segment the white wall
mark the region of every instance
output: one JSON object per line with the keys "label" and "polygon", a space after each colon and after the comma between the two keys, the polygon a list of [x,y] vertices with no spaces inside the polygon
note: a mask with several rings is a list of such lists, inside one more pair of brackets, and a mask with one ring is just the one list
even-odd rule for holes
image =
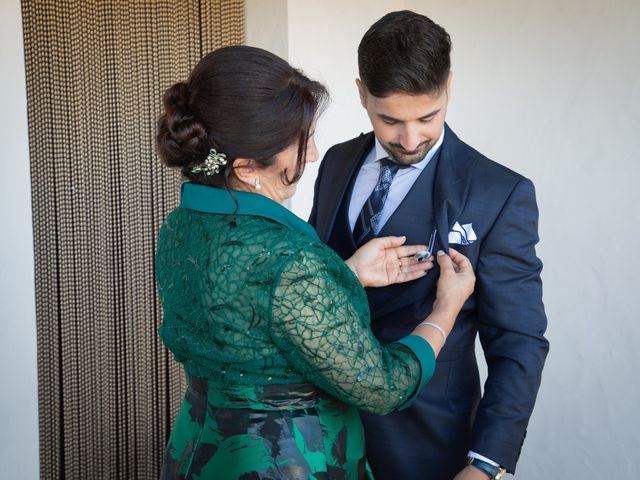
{"label": "white wall", "polygon": [[0,120],[0,144],[2,148],[0,159],[0,369],[1,392],[0,399],[0,477],[10,479],[37,479],[39,472],[38,447],[37,368],[33,243],[31,208],[31,194],[28,150],[26,97],[20,0],[3,0],[0,4]]}
{"label": "white wall", "polygon": [[263,48],[287,60],[288,51],[287,20],[287,0],[245,0],[245,41],[246,45]]}
{"label": "white wall", "polygon": [[[340,0],[310,0],[288,0],[288,20],[289,44],[288,59],[291,64],[303,70],[309,76],[322,82],[330,90],[331,104],[319,122],[315,137],[321,156],[332,145],[371,130],[369,120],[359,103],[355,82],[357,76],[357,47],[362,36],[370,25],[387,12],[403,8],[403,2],[396,1]],[[303,218],[307,219],[313,202],[313,190],[318,164],[311,164],[306,167],[304,176],[298,186],[298,193],[292,200],[292,210]]]}
{"label": "white wall", "polygon": [[[595,0],[440,1],[288,0],[288,61],[328,85],[334,101],[319,125],[317,136],[321,155],[331,145],[371,129],[358,100],[353,80],[357,76],[356,49],[361,36],[374,21],[389,11],[407,8],[425,14],[445,27],[453,38],[454,86],[447,122],[462,138],[483,153],[531,178],[536,185],[541,214],[539,255],[544,261],[545,302],[549,319],[551,349],[539,397],[518,468],[517,479],[594,479],[612,475],[621,478],[637,478],[635,458],[640,449],[640,415],[635,405],[640,399],[637,370],[640,366],[640,326],[634,306],[640,262],[636,254],[640,233],[640,194],[636,191],[640,182],[640,60],[639,49],[640,2]],[[316,166],[310,166],[292,202],[293,210],[305,219],[311,207]]]}
{"label": "white wall", "polygon": [[[637,478],[635,462],[640,448],[637,369],[640,365],[640,332],[635,305],[640,263],[634,254],[639,244],[640,218],[638,186],[640,175],[638,136],[640,129],[640,57],[636,49],[639,43],[640,5],[637,1],[572,0],[531,2],[458,2],[445,8],[433,1],[429,12],[450,31],[455,44],[454,66],[457,91],[449,119],[463,137],[483,152],[534,179],[541,213],[539,253],[544,262],[545,301],[549,318],[550,353],[537,406],[523,454],[521,478],[600,478],[614,472],[618,478]],[[422,2],[407,2],[416,9]]]}

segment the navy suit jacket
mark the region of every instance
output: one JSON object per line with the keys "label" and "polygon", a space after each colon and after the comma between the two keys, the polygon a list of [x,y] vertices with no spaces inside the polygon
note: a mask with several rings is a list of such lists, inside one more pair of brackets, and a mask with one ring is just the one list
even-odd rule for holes
{"label": "navy suit jacket", "polygon": [[[549,346],[544,336],[547,322],[542,301],[541,262],[536,255],[538,211],[532,181],[490,160],[460,140],[447,125],[445,137],[440,151],[430,204],[434,208],[428,217],[434,219],[437,230],[436,249],[449,249],[448,235],[455,223],[472,225],[478,240],[466,245],[451,245],[470,259],[477,279],[474,293],[466,303],[439,357],[435,375],[411,408],[383,417],[364,416],[368,453],[376,478],[451,478],[463,465],[468,450],[472,450],[499,463],[509,471],[514,472],[541,380],[541,374]],[[323,241],[345,250],[331,235],[346,212],[352,186],[359,167],[373,144],[374,136],[371,132],[330,148],[320,166],[310,221]],[[438,273],[436,269],[415,282],[376,289],[386,300],[372,310],[372,329],[382,343],[389,343],[407,334],[431,312]],[[482,399],[474,350],[477,333],[489,368]],[[419,217],[393,231],[383,230],[383,234],[406,235],[408,244],[425,243],[425,238],[412,237],[413,225],[422,221]],[[386,289],[394,295],[384,295]]]}

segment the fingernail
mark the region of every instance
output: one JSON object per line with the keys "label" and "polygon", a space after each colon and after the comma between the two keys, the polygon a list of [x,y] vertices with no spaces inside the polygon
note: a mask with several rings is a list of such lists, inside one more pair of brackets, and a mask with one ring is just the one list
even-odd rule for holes
{"label": "fingernail", "polygon": [[442,250],[438,250],[437,255],[440,256],[445,255],[445,252]]}

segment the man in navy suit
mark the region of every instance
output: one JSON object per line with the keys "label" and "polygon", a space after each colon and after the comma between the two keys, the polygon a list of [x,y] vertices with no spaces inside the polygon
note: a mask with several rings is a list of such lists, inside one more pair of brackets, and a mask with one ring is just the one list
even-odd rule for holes
{"label": "man in navy suit", "polygon": [[[549,344],[544,336],[547,322],[542,301],[541,263],[536,254],[538,213],[532,181],[492,161],[461,141],[444,122],[451,90],[450,39],[445,30],[426,17],[406,10],[387,14],[369,29],[358,47],[359,78],[356,82],[362,103],[373,125],[373,131],[331,148],[324,157],[316,184],[314,204],[310,220],[324,240],[345,259],[372,236],[406,235],[408,244],[426,244],[431,252],[455,247],[472,261],[477,279],[475,292],[467,302],[438,359],[435,375],[410,408],[385,416],[363,415],[369,462],[377,480],[451,480],[499,478],[507,471],[514,472],[538,390]],[[437,269],[410,284],[368,289],[373,331],[383,344],[405,336],[430,313],[435,296]],[[478,333],[488,366],[488,376],[482,397],[474,348]]]}

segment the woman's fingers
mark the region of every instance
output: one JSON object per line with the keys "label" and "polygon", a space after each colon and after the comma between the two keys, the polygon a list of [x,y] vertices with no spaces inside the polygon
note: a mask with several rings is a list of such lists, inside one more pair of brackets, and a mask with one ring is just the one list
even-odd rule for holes
{"label": "woman's fingers", "polygon": [[432,261],[426,261],[420,262],[412,257],[406,257],[399,260],[399,269],[393,283],[403,283],[412,281],[420,278],[426,275],[428,270],[430,270],[434,266]]}
{"label": "woman's fingers", "polygon": [[368,242],[376,245],[375,246],[381,249],[394,248],[399,247],[404,244],[406,240],[406,236],[387,236],[383,237],[374,238]]}
{"label": "woman's fingers", "polygon": [[471,264],[467,257],[450,247],[448,256],[443,250],[438,251],[437,256],[437,260],[441,268],[447,270],[453,269],[457,273],[473,273],[473,269]]}
{"label": "woman's fingers", "polygon": [[475,281],[475,277],[471,263],[465,256],[453,249],[449,249],[448,255],[442,251],[438,251],[437,257],[440,268],[440,276],[439,283],[443,282],[450,287],[456,285],[463,288],[465,295],[465,299],[473,292]]}
{"label": "woman's fingers", "polygon": [[370,243],[380,249],[393,249],[398,258],[411,256],[419,251],[428,249],[426,245],[404,245],[406,238],[405,236],[387,236],[385,237],[380,237],[370,240]]}
{"label": "woman's fingers", "polygon": [[451,248],[449,250],[449,256],[454,265],[457,272],[462,273],[473,273],[473,269],[471,263],[468,258],[457,251]]}
{"label": "woman's fingers", "polygon": [[[398,256],[398,273],[393,283],[403,283],[418,279],[425,275],[428,271],[434,267],[433,256],[426,261],[419,262],[413,255],[416,251],[425,249],[425,246],[403,246],[394,249]],[[448,255],[443,251],[439,251],[437,255],[437,261],[439,265],[441,277],[453,275],[452,279],[456,278],[463,279],[457,275],[472,277],[473,280],[474,275],[472,266],[469,260],[465,256],[451,248]]]}
{"label": "woman's fingers", "polygon": [[441,271],[441,275],[448,271],[455,271],[453,261],[444,251],[440,250],[437,253],[437,261],[439,265]]}
{"label": "woman's fingers", "polygon": [[424,245],[403,245],[395,248],[396,255],[400,258],[409,257],[413,257],[417,252],[426,250],[428,248]]}
{"label": "woman's fingers", "polygon": [[400,273],[419,271],[425,271],[431,269],[434,265],[432,261],[426,261],[420,262],[414,259],[402,259],[400,266]]}

